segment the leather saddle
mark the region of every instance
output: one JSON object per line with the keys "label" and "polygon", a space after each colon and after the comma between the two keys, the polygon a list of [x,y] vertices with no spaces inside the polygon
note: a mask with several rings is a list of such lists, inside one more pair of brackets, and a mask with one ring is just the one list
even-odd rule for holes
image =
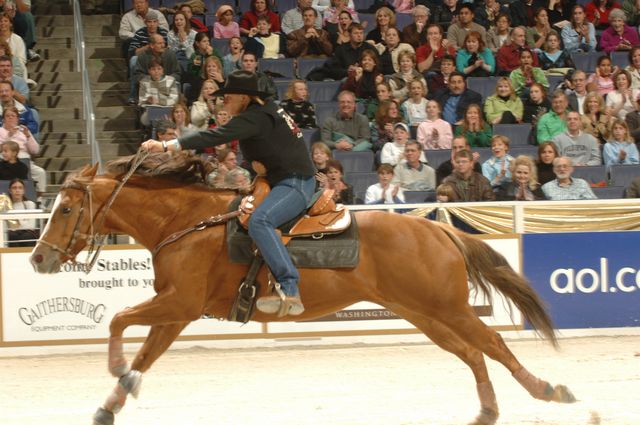
{"label": "leather saddle", "polygon": [[[282,240],[285,245],[293,238],[302,237],[311,237],[315,239],[319,239],[326,235],[340,233],[348,229],[351,224],[351,216],[346,208],[341,204],[336,204],[333,198],[334,190],[330,189],[325,189],[306,212],[291,226],[287,232],[281,235]],[[257,176],[254,182],[254,188],[251,194],[254,198],[252,202],[256,208],[266,197],[270,191],[270,187],[266,179],[261,176]],[[243,228],[248,229],[248,223],[250,218],[250,214],[242,214],[238,220]]]}

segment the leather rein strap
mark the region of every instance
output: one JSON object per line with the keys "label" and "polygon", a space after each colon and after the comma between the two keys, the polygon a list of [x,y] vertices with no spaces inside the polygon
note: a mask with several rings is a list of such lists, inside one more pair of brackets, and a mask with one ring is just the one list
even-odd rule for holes
{"label": "leather rein strap", "polygon": [[244,214],[241,210],[237,210],[224,214],[214,216],[202,221],[191,227],[174,233],[170,235],[162,241],[153,249],[152,254],[155,257],[162,248],[174,242],[191,233],[204,230],[204,229],[225,223],[232,219]]}

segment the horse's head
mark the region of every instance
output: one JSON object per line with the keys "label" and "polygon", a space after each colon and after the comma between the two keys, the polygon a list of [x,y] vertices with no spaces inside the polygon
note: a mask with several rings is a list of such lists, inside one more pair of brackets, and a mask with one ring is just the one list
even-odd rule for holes
{"label": "horse's head", "polygon": [[98,168],[97,164],[92,167],[87,165],[77,174],[67,179],[56,199],[48,222],[30,257],[30,261],[36,272],[43,273],[57,273],[60,269],[61,265],[68,261],[74,261],[76,256],[87,244],[94,235],[92,226],[96,211],[96,206],[92,204],[91,184]]}

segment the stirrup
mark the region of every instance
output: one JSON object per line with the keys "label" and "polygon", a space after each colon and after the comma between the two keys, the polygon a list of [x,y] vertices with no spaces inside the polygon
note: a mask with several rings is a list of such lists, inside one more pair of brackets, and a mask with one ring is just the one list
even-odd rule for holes
{"label": "stirrup", "polygon": [[299,315],[305,310],[299,297],[288,296],[283,292],[280,284],[277,281],[273,286],[275,295],[258,298],[256,305],[259,311],[268,314],[276,314],[279,319],[287,315],[291,315],[294,316]]}

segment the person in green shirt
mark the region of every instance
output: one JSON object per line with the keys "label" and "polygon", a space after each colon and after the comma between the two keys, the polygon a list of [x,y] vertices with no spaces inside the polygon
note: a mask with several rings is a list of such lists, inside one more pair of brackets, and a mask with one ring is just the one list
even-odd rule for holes
{"label": "person in green shirt", "polygon": [[566,116],[568,109],[568,99],[565,93],[561,90],[557,90],[553,93],[552,104],[552,110],[542,115],[538,121],[536,132],[538,144],[552,140],[554,136],[564,132],[567,130],[566,121]]}
{"label": "person in green shirt", "polygon": [[517,95],[522,98],[526,98],[528,96],[530,86],[535,82],[540,84],[547,89],[549,88],[549,84],[544,72],[541,68],[533,66],[533,52],[526,48],[520,51],[520,66],[512,71],[510,74],[510,78]]}
{"label": "person in green shirt", "polygon": [[484,110],[487,121],[491,124],[514,124],[522,122],[524,106],[522,100],[517,96],[509,78],[505,77],[500,77],[497,82],[496,87],[496,92],[485,100]]}
{"label": "person in green shirt", "polygon": [[492,127],[484,121],[482,111],[478,104],[471,104],[467,109],[462,124],[457,126],[455,132],[456,137],[457,136],[463,135],[472,147],[491,147]]}

